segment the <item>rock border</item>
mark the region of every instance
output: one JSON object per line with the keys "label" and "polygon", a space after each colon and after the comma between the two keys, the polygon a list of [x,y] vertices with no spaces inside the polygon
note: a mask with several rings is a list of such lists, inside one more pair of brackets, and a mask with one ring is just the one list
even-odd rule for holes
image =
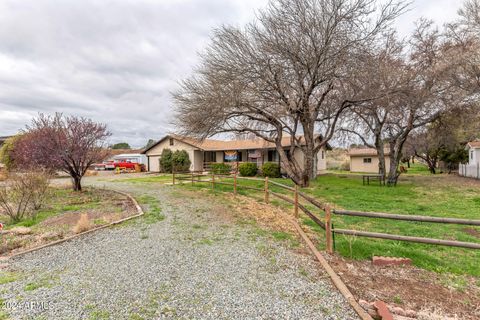
{"label": "rock border", "polygon": [[131,195],[125,192],[111,189],[107,190],[118,193],[127,197],[134,205],[136,209],[137,213],[136,215],[130,216],[99,227],[88,230],[65,238],[58,240],[39,246],[22,251],[9,255],[1,256],[0,259],[6,261],[13,258],[42,249],[48,247],[66,242],[87,234],[119,224],[132,219],[137,218],[145,214],[143,210],[140,206],[135,198]]}

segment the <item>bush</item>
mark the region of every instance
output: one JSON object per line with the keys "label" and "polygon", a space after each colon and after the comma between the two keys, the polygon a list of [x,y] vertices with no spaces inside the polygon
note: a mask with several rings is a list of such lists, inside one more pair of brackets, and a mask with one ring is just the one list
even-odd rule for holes
{"label": "bush", "polygon": [[211,165],[211,172],[214,174],[228,174],[232,171],[232,167],[229,165],[225,163],[214,163],[212,164]]}
{"label": "bush", "polygon": [[4,187],[0,189],[0,206],[6,215],[14,222],[18,222],[27,217],[35,218],[38,209],[40,209],[46,198],[49,181],[49,175],[43,171],[21,173],[17,173],[10,175],[10,179]]}
{"label": "bush", "polygon": [[159,160],[159,163],[160,171],[166,173],[171,173],[172,171],[172,158],[173,154],[171,150],[166,148],[162,150],[161,156]]}
{"label": "bush", "polygon": [[254,163],[243,163],[239,165],[239,172],[241,176],[245,176],[249,177],[254,176],[257,174],[258,169],[256,164]]}
{"label": "bush", "polygon": [[176,171],[180,172],[187,171],[190,169],[191,162],[189,158],[188,152],[184,150],[178,150],[173,153],[172,158],[172,164],[175,170]]}
{"label": "bush", "polygon": [[271,178],[279,178],[281,174],[280,171],[280,166],[278,163],[268,162],[264,164],[263,163],[262,170],[263,176]]}

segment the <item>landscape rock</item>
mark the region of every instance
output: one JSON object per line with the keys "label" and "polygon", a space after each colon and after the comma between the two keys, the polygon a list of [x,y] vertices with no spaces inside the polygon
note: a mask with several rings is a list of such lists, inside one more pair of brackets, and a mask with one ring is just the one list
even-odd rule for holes
{"label": "landscape rock", "polygon": [[411,265],[411,259],[407,258],[384,257],[381,256],[373,256],[372,261],[373,265],[378,266],[392,266],[407,265]]}
{"label": "landscape rock", "polygon": [[394,319],[387,306],[383,301],[377,300],[376,302],[375,300],[374,306],[376,309],[378,313],[378,314],[382,320],[394,320]]}
{"label": "landscape rock", "polygon": [[28,235],[32,233],[33,232],[31,228],[21,226],[19,227],[15,227],[9,230],[9,233],[15,235]]}

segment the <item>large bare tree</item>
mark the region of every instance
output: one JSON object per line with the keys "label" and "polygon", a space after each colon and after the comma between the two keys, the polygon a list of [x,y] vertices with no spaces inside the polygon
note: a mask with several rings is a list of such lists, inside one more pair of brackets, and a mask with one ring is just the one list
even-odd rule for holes
{"label": "large bare tree", "polygon": [[[224,132],[251,133],[275,144],[283,166],[288,174],[296,184],[306,187],[313,176],[315,154],[332,138],[339,122],[347,109],[375,98],[377,93],[372,91],[361,80],[362,71],[360,62],[366,51],[381,38],[390,21],[400,14],[405,5],[391,1],[384,5],[375,0],[278,0],[270,3],[264,11],[260,12],[256,21],[249,24],[243,29],[225,26],[216,31],[211,44],[202,57],[202,62],[195,75],[181,83],[181,87],[174,95],[177,106],[177,123],[185,134],[203,138]],[[288,153],[282,148],[281,141],[284,136],[290,137],[291,145]],[[304,153],[304,161],[300,163],[292,156],[298,148]]]}
{"label": "large bare tree", "polygon": [[[460,59],[452,59],[452,52],[457,50],[457,45],[453,43],[437,30],[433,28],[430,22],[420,21],[415,32],[404,50],[408,55],[397,55],[397,59],[384,70],[395,75],[392,81],[381,81],[390,93],[387,97],[370,102],[365,108],[354,108],[353,118],[362,123],[359,135],[364,143],[376,148],[381,160],[379,171],[383,174],[385,169],[384,150],[385,146],[389,149],[390,163],[390,170],[386,172],[388,184],[395,185],[400,174],[399,167],[405,143],[411,133],[435,121],[441,115],[456,105],[463,103],[466,96],[463,91],[459,90],[452,75],[464,62]],[[389,72],[389,67],[394,67]],[[381,61],[387,62],[391,59]]]}

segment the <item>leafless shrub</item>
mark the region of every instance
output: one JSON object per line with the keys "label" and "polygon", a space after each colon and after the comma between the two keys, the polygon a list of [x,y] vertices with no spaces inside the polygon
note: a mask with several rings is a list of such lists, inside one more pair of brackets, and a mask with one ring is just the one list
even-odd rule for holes
{"label": "leafless shrub", "polygon": [[11,175],[5,186],[0,188],[0,207],[9,218],[14,222],[20,221],[26,217],[35,217],[38,210],[43,204],[46,198],[49,182],[49,175],[43,171],[30,171],[23,173],[15,173]]}
{"label": "leafless shrub", "polygon": [[74,233],[78,234],[79,233],[89,230],[91,225],[87,214],[81,214],[80,218],[79,219],[73,229]]}

